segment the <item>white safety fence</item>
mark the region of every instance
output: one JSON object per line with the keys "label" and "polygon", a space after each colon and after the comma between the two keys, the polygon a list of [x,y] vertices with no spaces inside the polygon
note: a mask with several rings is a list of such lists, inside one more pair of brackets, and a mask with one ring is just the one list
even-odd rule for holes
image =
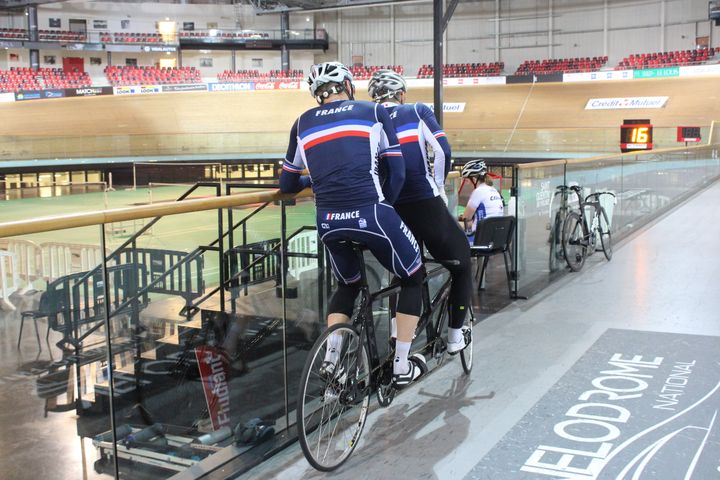
{"label": "white safety fence", "polygon": [[19,280],[24,283],[18,293],[25,293],[31,290],[39,289],[40,285],[34,285],[35,282],[43,279],[42,268],[40,262],[42,249],[39,245],[31,241],[22,239],[2,238],[0,241],[0,250],[4,250],[13,253],[17,261]]}
{"label": "white safety fence", "polygon": [[7,310],[14,311],[15,307],[10,300],[10,296],[14,293],[19,290],[20,278],[19,280],[17,256],[12,252],[0,250],[0,310]]}
{"label": "white safety fence", "polygon": [[88,271],[99,265],[103,260],[99,246],[56,242],[46,242],[41,245],[41,264],[42,277],[49,282],[72,273]]}
{"label": "white safety fence", "polygon": [[[0,250],[12,254],[16,267],[12,270],[17,276],[19,287],[16,291],[21,294],[37,290],[44,290],[44,282],[50,282],[59,278],[73,273],[91,270],[101,263],[102,259],[100,246],[57,242],[47,242],[40,244],[25,239],[1,238],[0,243]],[[0,298],[8,298],[4,296]]]}
{"label": "white safety fence", "polygon": [[[293,253],[318,254],[317,232],[313,231],[304,231],[289,240],[288,245],[288,252]],[[302,272],[313,270],[317,268],[317,260],[313,258],[288,257],[288,273],[297,279]]]}

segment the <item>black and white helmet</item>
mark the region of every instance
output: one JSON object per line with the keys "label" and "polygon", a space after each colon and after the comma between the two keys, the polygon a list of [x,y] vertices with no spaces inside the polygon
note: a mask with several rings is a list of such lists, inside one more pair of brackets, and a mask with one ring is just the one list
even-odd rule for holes
{"label": "black and white helmet", "polygon": [[400,92],[407,92],[407,83],[401,75],[391,70],[386,69],[382,69],[374,72],[368,84],[368,92],[370,97],[376,102],[381,102],[386,99],[394,97]]}
{"label": "black and white helmet", "polygon": [[[311,71],[307,81],[311,95],[320,103],[332,93],[339,93],[344,90],[343,83],[346,80],[353,81],[353,76],[346,66],[339,62],[326,62],[311,66]],[[340,87],[334,92],[325,91],[320,94],[317,93],[320,87],[329,83],[337,83]],[[352,97],[352,92],[347,93]]]}
{"label": "black and white helmet", "polygon": [[486,174],[488,170],[485,162],[481,159],[469,160],[464,166],[461,173],[462,177],[467,177],[482,176]]}

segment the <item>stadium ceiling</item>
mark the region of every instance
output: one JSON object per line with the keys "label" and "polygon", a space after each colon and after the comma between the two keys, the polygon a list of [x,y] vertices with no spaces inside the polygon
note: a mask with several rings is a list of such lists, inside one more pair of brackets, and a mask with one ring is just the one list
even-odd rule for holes
{"label": "stadium ceiling", "polygon": [[[117,0],[116,3],[160,3],[183,4],[248,4],[253,6],[256,13],[263,14],[299,11],[311,11],[330,10],[361,7],[408,3],[427,3],[432,0],[153,0],[149,1],[135,0]],[[0,0],[0,9],[22,8],[31,5],[38,5],[54,3],[61,3],[68,0]]]}

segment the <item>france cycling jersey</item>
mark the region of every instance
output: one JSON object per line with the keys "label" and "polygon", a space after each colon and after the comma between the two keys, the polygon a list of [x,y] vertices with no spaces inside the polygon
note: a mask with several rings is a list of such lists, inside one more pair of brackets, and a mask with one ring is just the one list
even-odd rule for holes
{"label": "france cycling jersey", "polygon": [[[400,204],[432,198],[439,195],[450,167],[451,150],[445,134],[439,125],[431,109],[426,105],[421,103],[400,105],[392,103],[384,103],[396,129],[406,167],[406,180],[396,203]],[[434,178],[430,170],[427,147],[428,143],[435,153],[434,166]]]}
{"label": "france cycling jersey", "polygon": [[396,199],[404,179],[404,164],[402,154],[391,120],[386,110],[373,102],[342,100],[327,103],[307,111],[298,118],[292,128],[290,140],[281,178],[281,191],[297,191],[297,185],[293,188],[292,182],[298,183],[298,177],[304,168],[308,169],[318,208],[333,208],[356,207],[374,204],[387,200],[392,204]]}

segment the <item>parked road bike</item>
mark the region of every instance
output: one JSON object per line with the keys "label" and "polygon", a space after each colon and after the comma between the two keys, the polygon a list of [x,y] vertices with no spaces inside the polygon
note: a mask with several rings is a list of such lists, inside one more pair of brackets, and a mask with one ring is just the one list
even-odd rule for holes
{"label": "parked road bike", "polygon": [[[353,242],[354,249],[362,261],[360,304],[350,323],[333,325],[320,336],[309,353],[301,378],[296,411],[299,440],[305,457],[314,468],[323,471],[333,471],[348,459],[358,443],[368,414],[370,397],[375,394],[381,407],[386,407],[392,403],[396,393],[392,381],[394,352],[391,341],[386,356],[380,356],[375,331],[376,322],[373,316],[373,303],[399,293],[399,284],[393,284],[374,293],[370,292],[367,282],[362,246]],[[449,292],[451,281],[449,274],[431,298],[429,285],[444,269],[442,265],[453,265],[456,261],[441,261],[427,260],[426,265],[436,264],[428,273],[423,284],[423,307],[415,336],[426,334],[427,340],[420,351],[429,361],[428,366],[434,369],[442,364],[447,353],[444,331],[449,314]],[[342,334],[342,348],[332,378],[321,375],[320,370],[327,349],[329,336],[335,333]],[[474,317],[471,308],[466,321],[468,346],[459,353],[464,373],[469,374],[473,366],[472,333]]]}
{"label": "parked road bike", "polygon": [[576,185],[562,188],[568,189],[576,195],[578,200],[578,210],[569,210],[563,222],[562,233],[562,246],[565,259],[572,272],[581,270],[587,257],[599,249],[603,251],[604,255],[608,261],[612,258],[612,237],[609,218],[600,201],[601,195],[611,195],[615,200],[615,195],[610,192],[595,192],[583,198],[582,193],[582,187]]}

